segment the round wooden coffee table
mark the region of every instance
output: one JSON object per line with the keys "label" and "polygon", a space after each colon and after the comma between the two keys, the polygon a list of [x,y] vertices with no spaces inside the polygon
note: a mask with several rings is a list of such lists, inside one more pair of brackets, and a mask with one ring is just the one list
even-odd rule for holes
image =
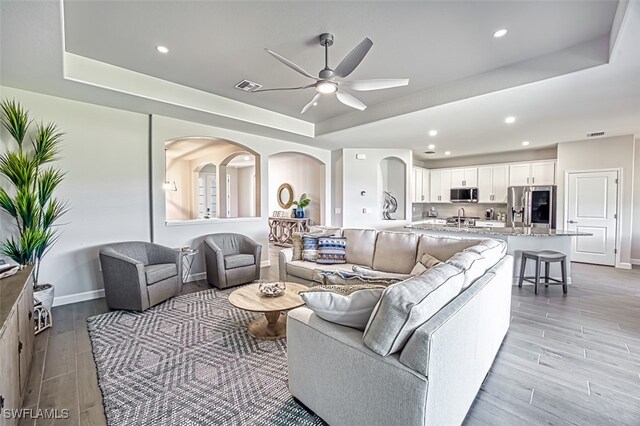
{"label": "round wooden coffee table", "polygon": [[234,306],[240,309],[253,312],[262,312],[265,316],[254,319],[248,326],[248,333],[256,339],[265,340],[275,340],[286,336],[286,315],[282,315],[282,311],[292,309],[303,305],[304,303],[298,294],[301,291],[308,289],[308,287],[300,284],[290,282],[286,282],[286,289],[283,295],[272,297],[263,296],[259,291],[259,283],[251,284],[238,289],[232,292],[229,297],[229,302]]}

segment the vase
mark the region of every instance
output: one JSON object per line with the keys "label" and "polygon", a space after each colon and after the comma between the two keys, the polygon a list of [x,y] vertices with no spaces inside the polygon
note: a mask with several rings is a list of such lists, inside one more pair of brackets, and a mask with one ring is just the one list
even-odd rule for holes
{"label": "vase", "polygon": [[290,216],[292,218],[296,218],[297,216],[296,208],[293,208]]}
{"label": "vase", "polygon": [[34,288],[34,292],[33,296],[35,301],[40,302],[49,310],[51,310],[53,304],[54,298],[54,289],[53,285],[47,284],[42,284],[44,285],[39,285]]}
{"label": "vase", "polygon": [[304,218],[304,210],[302,209],[296,209],[296,217],[300,219]]}

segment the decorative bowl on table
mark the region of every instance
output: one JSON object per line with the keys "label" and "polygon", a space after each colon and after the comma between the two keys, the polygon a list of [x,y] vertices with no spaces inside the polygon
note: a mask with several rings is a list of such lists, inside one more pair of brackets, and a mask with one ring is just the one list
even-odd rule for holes
{"label": "decorative bowl on table", "polygon": [[281,295],[285,293],[286,286],[284,282],[263,282],[259,284],[259,291],[263,296],[270,297],[276,297]]}

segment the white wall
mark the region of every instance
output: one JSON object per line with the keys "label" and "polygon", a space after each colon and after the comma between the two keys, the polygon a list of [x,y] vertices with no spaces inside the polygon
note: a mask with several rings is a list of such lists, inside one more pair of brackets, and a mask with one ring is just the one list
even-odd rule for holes
{"label": "white wall", "polygon": [[622,174],[619,185],[619,197],[621,201],[621,208],[618,212],[619,216],[620,242],[617,266],[630,267],[633,205],[634,136],[625,136],[577,141],[558,144],[557,175],[557,183],[558,189],[557,198],[558,202],[557,217],[558,228],[562,228],[565,223],[564,208],[566,190],[565,185],[565,179],[568,172],[609,169],[622,169]]}
{"label": "white wall", "polygon": [[[407,149],[358,149],[344,148],[342,152],[342,177],[343,181],[342,190],[342,223],[344,227],[372,228],[381,229],[401,226],[410,222],[410,219],[398,220],[391,221],[382,219],[383,189],[380,176],[380,165],[382,160],[388,157],[396,157],[405,163],[407,172],[404,177],[406,191],[410,186],[409,173],[412,163],[412,151]],[[410,197],[405,193],[404,210],[410,212]],[[366,160],[356,160],[356,154],[366,154]],[[361,191],[365,191],[365,195],[361,195]]]}
{"label": "white wall", "polygon": [[632,232],[631,259],[633,264],[640,265],[640,135],[636,135],[634,145],[634,182],[633,205]]}
{"label": "white wall", "polygon": [[305,215],[313,220],[315,224],[325,224],[324,207],[327,203],[324,177],[326,168],[324,164],[313,158],[304,155],[292,153],[281,153],[270,157],[268,162],[270,171],[268,196],[269,200],[268,214],[271,215],[273,211],[282,210],[277,201],[277,189],[284,183],[289,183],[293,189],[294,200],[298,200],[302,194],[306,193],[311,200],[311,204],[305,209]]}
{"label": "white wall", "polygon": [[[331,151],[217,127],[154,115],[152,119],[152,181],[154,242],[174,247],[189,246],[203,250],[202,239],[208,234],[224,232],[235,232],[245,234],[263,245],[263,260],[267,260],[268,234],[268,188],[269,176],[268,157],[274,154],[284,152],[300,152],[314,157],[325,163],[330,161]],[[228,140],[246,146],[261,157],[256,169],[259,203],[258,218],[228,218],[206,221],[186,221],[178,223],[167,223],[165,215],[165,192],[161,189],[164,178],[164,145],[166,141],[187,137],[214,137]],[[204,271],[203,254],[201,253],[194,262],[193,272],[197,274]],[[331,176],[327,169],[324,176],[325,182],[325,199],[330,200]],[[325,207],[325,215],[329,214],[330,202]]]}
{"label": "white wall", "polygon": [[405,176],[408,171],[413,170],[402,161],[395,157],[387,157],[380,162],[380,171],[382,182],[382,190],[389,192],[392,196],[396,198],[398,204],[396,212],[391,214],[391,217],[402,220],[406,218],[406,207],[407,189]]}
{"label": "white wall", "polygon": [[344,171],[343,160],[343,154],[342,150],[333,150],[331,154],[332,193],[332,202],[333,208],[331,212],[331,225],[335,227],[343,227],[343,217],[342,213],[343,203],[343,187],[344,183],[343,176]]}
{"label": "white wall", "polygon": [[255,198],[255,167],[242,167],[237,168],[238,184],[238,192],[239,196],[238,203],[238,217],[250,217],[255,215],[255,202],[253,201]]}
{"label": "white wall", "polygon": [[[10,88],[1,87],[2,97],[17,99],[30,113],[32,118],[46,122],[54,120],[65,134],[60,159],[55,165],[68,172],[56,196],[68,201],[70,209],[60,222],[67,225],[61,227],[60,239],[44,259],[41,270],[40,282],[54,284],[56,296],[62,297],[85,292],[95,292],[103,287],[98,264],[98,247],[111,242],[134,240],[150,240],[148,169],[148,116],[44,95]],[[12,230],[3,216],[2,239]],[[8,138],[3,132],[0,150],[6,149]]]}

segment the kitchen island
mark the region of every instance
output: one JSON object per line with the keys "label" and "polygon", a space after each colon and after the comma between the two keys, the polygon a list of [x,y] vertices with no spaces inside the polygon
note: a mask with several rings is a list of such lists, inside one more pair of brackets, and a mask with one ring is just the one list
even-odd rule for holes
{"label": "kitchen island", "polygon": [[[572,240],[574,238],[593,235],[588,233],[563,230],[539,228],[505,227],[495,227],[491,228],[479,227],[463,227],[427,224],[414,224],[404,227],[412,232],[437,236],[464,238],[489,238],[507,241],[507,253],[514,256],[514,284],[518,283],[520,269],[521,251],[532,251],[551,250],[567,254],[567,270],[568,282],[571,283],[571,262]],[[550,268],[550,277],[559,279],[561,276],[560,263],[551,263]],[[535,272],[535,262],[527,262],[525,276],[533,276]],[[531,284],[525,281],[525,284]]]}

